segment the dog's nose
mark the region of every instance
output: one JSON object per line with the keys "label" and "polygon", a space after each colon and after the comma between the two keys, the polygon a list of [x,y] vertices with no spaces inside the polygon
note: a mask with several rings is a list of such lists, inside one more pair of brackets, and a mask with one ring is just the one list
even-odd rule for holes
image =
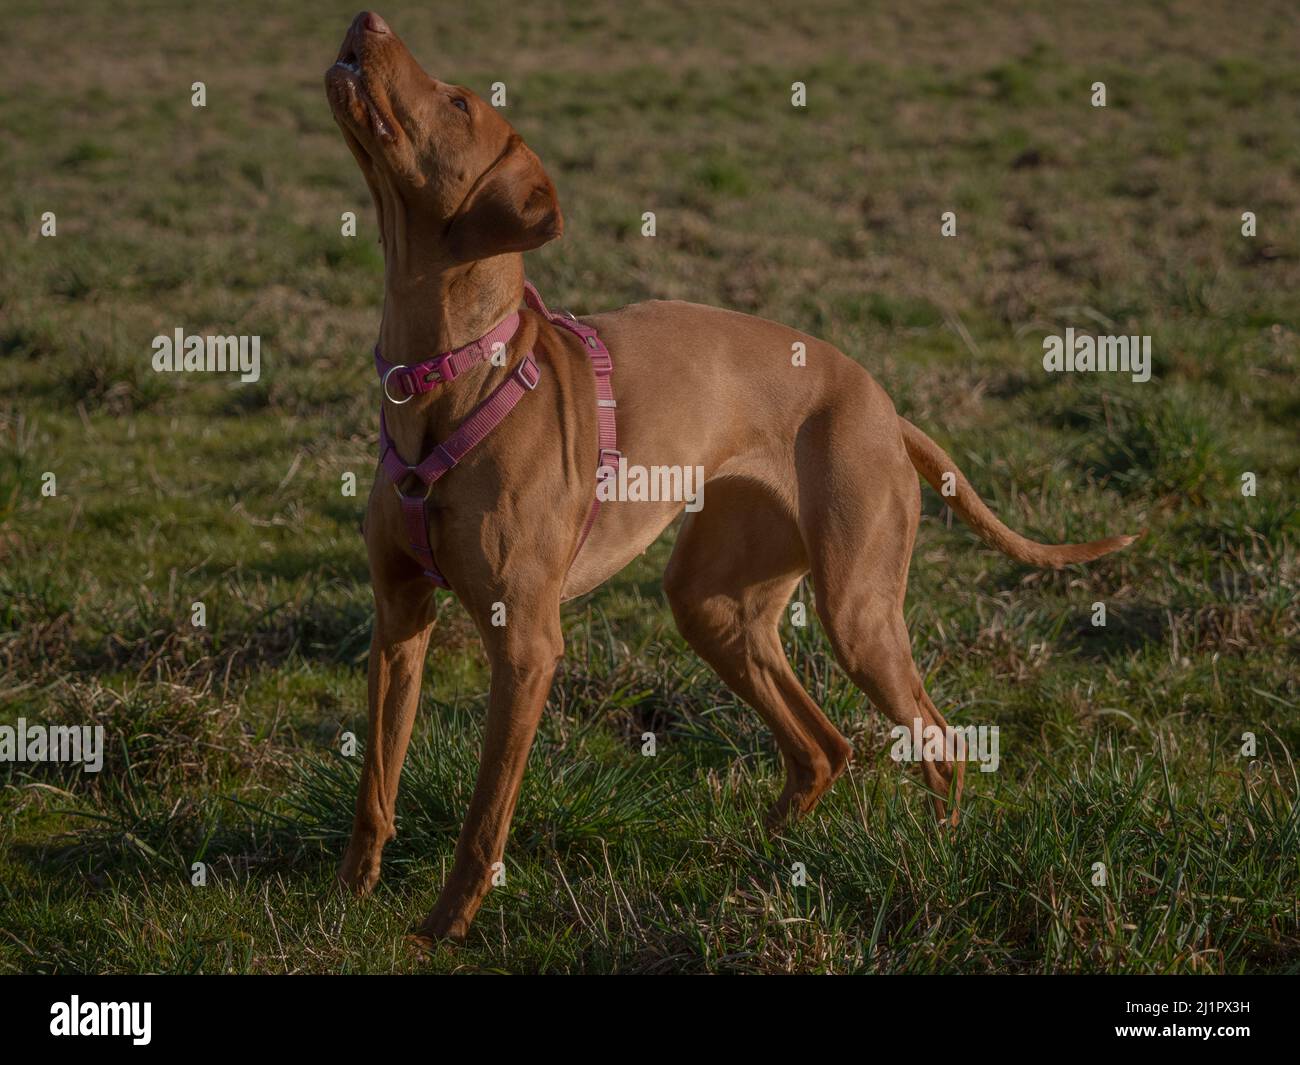
{"label": "dog's nose", "polygon": [[375,13],[371,12],[365,12],[361,17],[361,24],[363,29],[372,33],[381,35],[391,33],[390,28],[382,17]]}

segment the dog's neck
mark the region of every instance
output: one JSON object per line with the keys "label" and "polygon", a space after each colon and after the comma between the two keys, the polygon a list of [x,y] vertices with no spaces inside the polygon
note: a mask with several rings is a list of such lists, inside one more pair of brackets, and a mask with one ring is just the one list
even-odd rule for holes
{"label": "dog's neck", "polygon": [[465,345],[486,334],[518,306],[523,290],[523,256],[511,254],[440,269],[419,270],[412,261],[398,262],[386,255],[384,311],[379,336],[380,350],[388,361],[411,364]]}

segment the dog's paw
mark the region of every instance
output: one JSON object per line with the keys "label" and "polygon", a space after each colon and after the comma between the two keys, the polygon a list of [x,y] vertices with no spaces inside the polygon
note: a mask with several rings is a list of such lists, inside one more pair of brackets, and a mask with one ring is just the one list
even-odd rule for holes
{"label": "dog's paw", "polygon": [[467,936],[470,922],[462,918],[442,917],[435,912],[427,917],[407,938],[411,945],[428,953],[435,951],[441,945],[463,943]]}
{"label": "dog's paw", "polygon": [[788,827],[797,821],[799,817],[799,801],[797,796],[783,794],[769,808],[764,816],[763,827],[766,834],[773,837],[778,836]]}
{"label": "dog's paw", "polygon": [[336,881],[340,886],[354,897],[363,898],[370,894],[378,882],[380,875],[380,858],[370,855],[354,856],[350,850],[337,870]]}
{"label": "dog's paw", "polygon": [[413,932],[404,936],[404,942],[409,950],[421,960],[426,960],[430,958],[436,953],[440,946],[439,942],[418,932]]}
{"label": "dog's paw", "polygon": [[378,871],[359,873],[347,871],[341,868],[336,872],[336,882],[341,889],[354,898],[361,899],[368,897],[372,892],[378,881],[379,877]]}

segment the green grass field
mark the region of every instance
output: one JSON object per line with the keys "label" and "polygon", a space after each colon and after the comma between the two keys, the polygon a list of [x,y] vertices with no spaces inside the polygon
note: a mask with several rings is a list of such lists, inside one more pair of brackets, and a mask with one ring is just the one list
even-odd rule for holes
{"label": "green grass field", "polygon": [[[1300,687],[1296,484],[1300,466],[1300,29],[1293,4],[1089,5],[984,9],[944,1],[871,14],[851,0],[808,0],[784,14],[747,3],[605,5],[544,0],[520,7],[391,3],[379,9],[429,71],[479,90],[506,82],[509,117],[550,169],[567,218],[565,239],[530,256],[530,274],[553,305],[589,312],[647,298],[690,298],[780,320],[830,340],[871,370],[901,410],[945,445],[1000,517],[1029,536],[1055,541],[1148,530],[1126,553],[1056,574],[1028,570],[982,546],[927,488],[907,607],[916,656],[934,700],[953,723],[1001,727],[1000,771],[970,774],[964,822],[951,838],[936,832],[919,778],[890,761],[884,721],[835,668],[815,620],[785,633],[797,673],[856,747],[855,763],[812,818],[771,839],[760,824],[782,776],[771,738],[676,635],[658,583],[674,530],[606,588],[566,609],[567,652],[530,762],[507,855],[508,883],[490,894],[466,944],[421,961],[402,939],[437,897],[472,784],[487,676],[473,628],[454,600],[443,600],[383,882],[367,903],[346,902],[334,888],[361,759],[339,754],[342,733],[363,737],[371,599],[358,523],[374,470],[378,392],[369,356],[380,314],[382,259],[365,185],[332,122],[320,81],[356,8],[321,4],[131,5],[12,0],[0,101],[0,721],[105,725],[105,770],[0,764],[0,972],[1300,972]],[[176,329],[262,336],[262,378],[254,385],[151,371],[151,338]],[[1153,337],[1153,379],[1044,373],[1041,338],[1069,327]],[[342,212],[358,212],[359,236],[340,236]],[[807,83],[808,107],[790,107],[794,80]],[[939,237],[940,213],[952,210],[958,236]],[[645,210],[657,212],[657,237],[639,235]],[[192,82],[206,82],[207,107],[190,106]],[[657,757],[639,754],[645,730],[659,736]],[[1093,82],[1106,83],[1108,107],[1090,106]],[[193,862],[208,864],[208,885],[190,886]],[[57,237],[39,235],[45,211],[57,214]]]}

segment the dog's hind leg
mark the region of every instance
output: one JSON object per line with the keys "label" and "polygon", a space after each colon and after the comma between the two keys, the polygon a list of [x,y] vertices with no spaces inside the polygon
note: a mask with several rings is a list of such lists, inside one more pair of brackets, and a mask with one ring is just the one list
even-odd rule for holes
{"label": "dog's hind leg", "polygon": [[[926,693],[911,655],[910,644],[901,609],[863,597],[827,595],[817,592],[817,610],[840,665],[893,724],[910,730],[932,726],[947,736],[947,724]],[[938,757],[932,757],[923,747],[921,762],[922,775],[929,790],[938,821],[957,824],[964,776],[964,762],[950,757],[946,746]],[[949,814],[947,803],[949,797],[953,803]]]}
{"label": "dog's hind leg", "polygon": [[[903,611],[909,565],[919,522],[920,488],[897,431],[883,414],[871,418],[865,404],[837,423],[832,419],[824,428],[830,431],[825,442],[809,440],[808,475],[800,478],[801,521],[809,551],[818,615],[841,667],[893,724],[910,729],[936,726],[946,734],[947,724],[925,692],[913,659]],[[946,745],[940,758],[922,757],[922,773],[939,819],[956,825],[965,763],[950,757]]]}
{"label": "dog's hind leg", "polygon": [[711,486],[707,508],[686,516],[665,575],[664,586],[680,632],[696,651],[745,702],[759,712],[774,734],[788,773],[784,788],[766,820],[771,829],[810,811],[848,764],[853,749],[802,687],[790,667],[780,641],[778,625],[782,612],[808,565],[794,517],[761,488],[734,481],[720,481]]}

